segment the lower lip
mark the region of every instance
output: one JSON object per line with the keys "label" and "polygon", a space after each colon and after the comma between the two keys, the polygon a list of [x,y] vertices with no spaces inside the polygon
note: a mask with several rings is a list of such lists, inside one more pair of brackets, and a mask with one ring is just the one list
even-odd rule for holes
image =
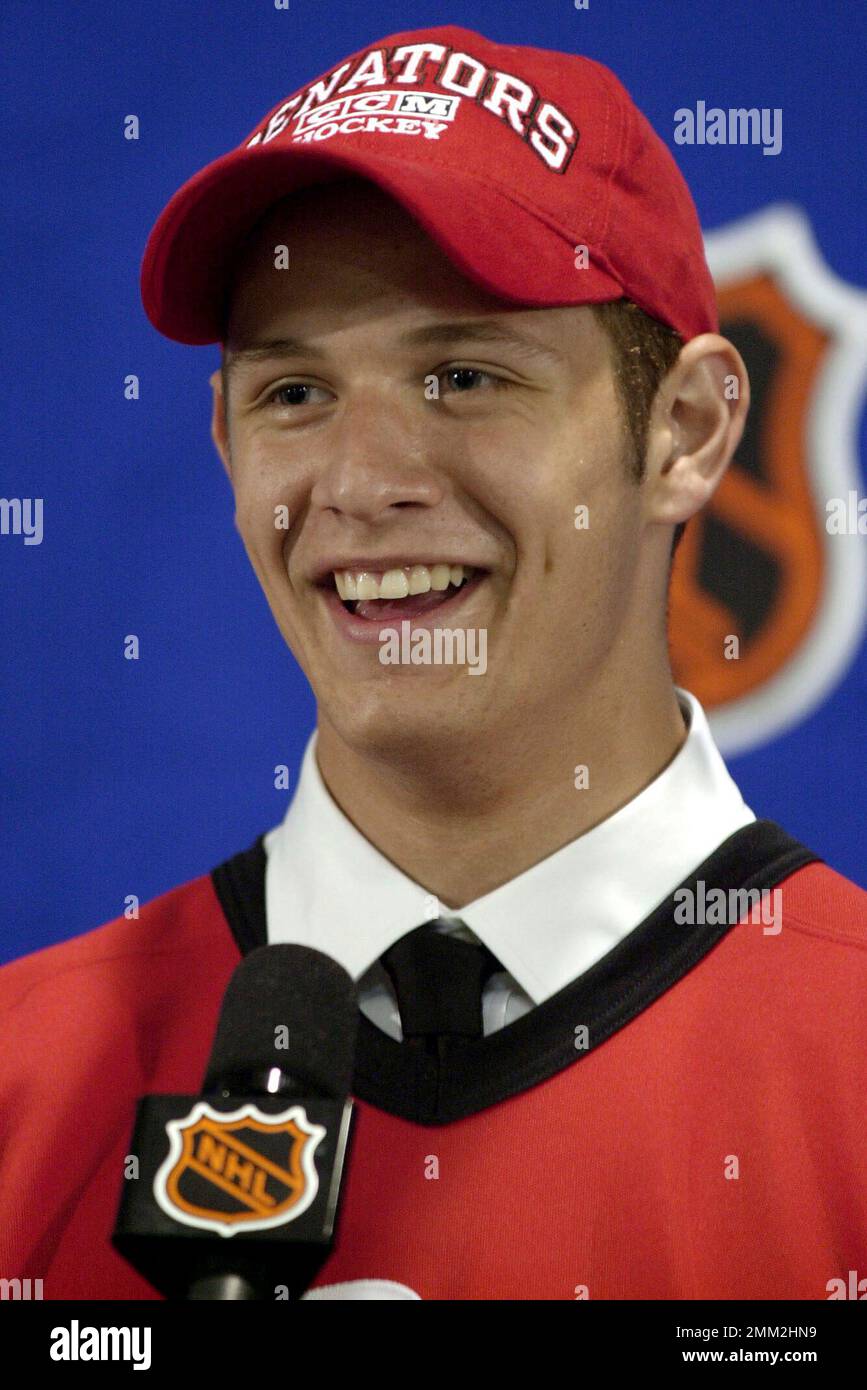
{"label": "lower lip", "polygon": [[486,577],[486,573],[480,573],[464,584],[459,591],[441,603],[425,612],[403,618],[394,616],[381,620],[359,618],[345,608],[336,591],[329,589],[322,591],[324,600],[339,632],[347,639],[354,642],[380,645],[380,633],[387,630],[399,630],[402,622],[409,622],[412,629],[434,629],[442,625],[442,620],[450,621],[465,602],[475,591]]}

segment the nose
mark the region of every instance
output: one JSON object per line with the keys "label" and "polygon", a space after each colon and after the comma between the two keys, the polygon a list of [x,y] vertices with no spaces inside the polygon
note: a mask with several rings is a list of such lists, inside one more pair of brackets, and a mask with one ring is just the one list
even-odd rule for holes
{"label": "nose", "polygon": [[426,435],[430,437],[412,403],[397,404],[393,395],[369,389],[365,394],[345,403],[339,418],[329,431],[327,457],[311,491],[311,505],[371,524],[391,509],[411,505],[434,507],[443,497],[443,487],[427,461]]}

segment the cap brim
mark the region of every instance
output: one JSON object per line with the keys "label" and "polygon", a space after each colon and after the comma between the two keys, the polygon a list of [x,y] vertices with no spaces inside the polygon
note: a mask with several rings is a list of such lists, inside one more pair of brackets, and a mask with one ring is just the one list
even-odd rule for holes
{"label": "cap brim", "polygon": [[202,169],[177,192],[161,214],[148,238],[141,267],[141,296],[148,318],[163,335],[185,344],[198,345],[223,341],[231,273],[241,244],[254,225],[275,202],[301,188],[353,175],[370,180],[401,204],[466,277],[500,298],[525,305],[548,306],[597,302],[619,297],[624,292],[609,268],[599,264],[592,250],[587,268],[574,268],[575,294],[564,297],[564,266],[575,266],[574,238],[510,195],[463,173],[401,160],[283,146],[235,150]]}

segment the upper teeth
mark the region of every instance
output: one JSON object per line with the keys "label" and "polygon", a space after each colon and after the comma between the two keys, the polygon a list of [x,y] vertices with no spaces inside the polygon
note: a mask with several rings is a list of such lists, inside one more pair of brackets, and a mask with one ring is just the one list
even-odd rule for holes
{"label": "upper teeth", "polygon": [[391,569],[383,573],[360,570],[333,571],[334,579],[339,596],[343,600],[399,599],[410,595],[423,594],[430,590],[443,591],[451,584],[458,586],[473,574],[473,567],[440,563],[431,566],[417,565]]}

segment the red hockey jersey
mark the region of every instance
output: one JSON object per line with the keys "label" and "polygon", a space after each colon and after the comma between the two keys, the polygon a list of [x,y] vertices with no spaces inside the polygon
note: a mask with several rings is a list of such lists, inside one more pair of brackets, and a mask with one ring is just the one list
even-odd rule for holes
{"label": "red hockey jersey", "polygon": [[[766,917],[682,922],[677,891],[587,973],[516,1022],[484,1038],[443,1044],[438,1059],[404,1048],[359,1014],[355,1131],[344,1187],[336,1248],[314,1282],[313,1297],[359,1296],[375,1280],[373,1296],[433,1299],[827,1299],[837,1280],[867,1276],[867,896],[771,822],[761,820],[735,833],[682,886],[702,905],[749,888],[778,891],[773,927]],[[242,954],[266,941],[262,838],[249,850],[144,907],[138,921],[119,920],[0,969],[0,1122],[3,1138],[0,1208],[0,1275],[43,1280],[44,1298],[147,1299],[159,1296],[110,1246],[137,1099],[144,1093],[197,1093],[201,1084],[225,987]]]}

